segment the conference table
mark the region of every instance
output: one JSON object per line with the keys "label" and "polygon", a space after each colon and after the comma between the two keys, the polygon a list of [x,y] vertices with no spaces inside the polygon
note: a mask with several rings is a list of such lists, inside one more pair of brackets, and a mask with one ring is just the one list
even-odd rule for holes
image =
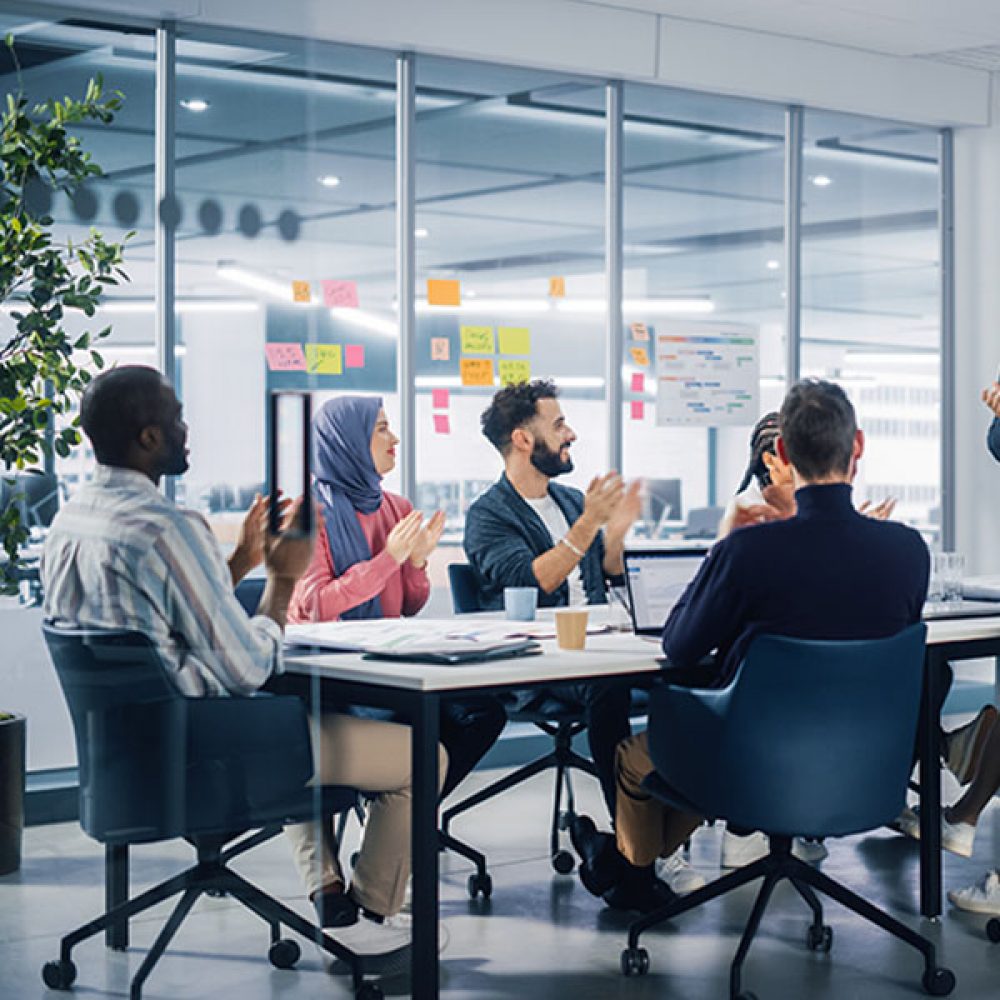
{"label": "conference table", "polygon": [[[410,722],[413,777],[412,862],[413,869],[411,983],[414,1000],[433,1000],[439,996],[438,961],[438,764],[439,714],[441,699],[592,679],[616,679],[622,683],[642,683],[660,671],[658,643],[623,632],[589,636],[584,651],[560,651],[553,640],[542,640],[543,655],[481,663],[447,665],[362,659],[361,655],[290,647],[285,656],[285,672],[322,700],[392,709]],[[939,718],[934,708],[940,701],[938,688],[941,663],[1000,656],[1000,604],[995,615],[929,620],[925,667],[925,686],[918,731],[921,833],[920,848],[920,914],[935,919],[942,913],[942,892]],[[108,847],[106,855],[106,897],[109,907],[128,898],[128,848]],[[125,948],[128,941],[127,923],[109,928],[105,939],[110,947]],[[471,629],[478,620],[475,616],[460,616],[463,630]],[[495,615],[484,622],[496,626]]]}
{"label": "conference table", "polygon": [[[413,783],[412,860],[413,876],[411,986],[414,1000],[433,1000],[439,996],[438,957],[438,761],[439,711],[442,698],[593,679],[616,679],[623,683],[640,683],[661,670],[655,658],[659,651],[659,644],[624,632],[589,636],[584,651],[560,651],[553,640],[542,640],[543,654],[535,657],[453,665],[367,660],[356,654],[290,650],[286,657],[286,672],[310,679],[335,701],[393,709],[411,723]],[[928,640],[925,661],[925,688],[919,727],[921,810],[920,871],[920,912],[924,917],[936,918],[942,911],[942,894],[939,717],[934,708],[939,702],[939,669],[941,662],[1000,656],[1000,606],[995,615],[928,621]],[[463,625],[475,623],[474,616],[462,616]]]}

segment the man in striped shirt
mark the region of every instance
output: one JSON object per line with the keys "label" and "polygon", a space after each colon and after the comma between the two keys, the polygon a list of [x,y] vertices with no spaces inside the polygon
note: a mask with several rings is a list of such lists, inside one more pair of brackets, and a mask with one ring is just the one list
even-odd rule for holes
{"label": "man in striped shirt", "polygon": [[[282,638],[287,606],[296,582],[311,561],[312,539],[266,533],[266,504],[258,498],[243,524],[239,542],[227,566],[202,515],[178,508],[157,489],[163,475],[180,475],[188,469],[187,429],[174,390],[154,368],[125,365],[101,374],[88,386],[81,403],[81,421],[99,464],[94,478],[58,512],[46,539],[41,569],[46,617],[58,625],[137,630],[155,640],[174,683],[189,698],[254,692],[282,668]],[[410,734],[407,726],[328,713],[310,719],[317,782],[354,786],[373,795],[364,840],[348,894],[336,858],[327,850],[319,824],[306,823],[287,828],[297,864],[322,922],[356,952],[391,952],[409,943],[408,919],[399,917],[409,870],[410,802]],[[235,583],[263,559],[268,577],[256,616],[248,618],[233,593]],[[441,775],[448,764],[442,750]]]}

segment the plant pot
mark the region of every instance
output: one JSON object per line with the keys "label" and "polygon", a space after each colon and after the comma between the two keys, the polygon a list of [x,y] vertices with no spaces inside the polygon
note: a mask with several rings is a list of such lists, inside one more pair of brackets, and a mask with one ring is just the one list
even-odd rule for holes
{"label": "plant pot", "polygon": [[19,870],[21,859],[21,847],[24,822],[24,805],[26,742],[26,718],[19,715],[0,718],[0,876]]}

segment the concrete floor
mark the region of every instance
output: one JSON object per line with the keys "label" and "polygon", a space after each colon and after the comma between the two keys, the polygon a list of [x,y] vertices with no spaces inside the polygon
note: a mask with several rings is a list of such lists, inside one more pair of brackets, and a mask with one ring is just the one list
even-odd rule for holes
{"label": "concrete floor", "polygon": [[[724,1000],[727,996],[728,967],[752,901],[754,888],[735,893],[646,936],[652,971],[641,979],[624,979],[617,969],[627,921],[587,894],[574,876],[553,875],[546,854],[546,827],[552,783],[546,776],[459,819],[455,832],[487,850],[496,889],[489,905],[469,903],[464,889],[469,867],[459,859],[442,858],[442,996],[456,1000],[503,997],[590,1000],[669,998]],[[807,912],[793,891],[777,891],[745,968],[744,986],[763,999],[891,1000],[920,996],[921,962],[917,953],[831,903],[826,910],[835,938],[831,954],[813,954],[804,947]],[[43,962],[57,957],[59,936],[96,915],[103,904],[103,852],[73,823],[26,830],[24,863],[20,873],[0,879],[0,999],[13,1000],[61,995],[47,990],[39,977]],[[306,943],[295,971],[275,971],[266,960],[267,929],[230,899],[201,900],[146,984],[146,1000],[348,998],[351,994],[347,977],[331,973],[314,947]],[[1000,997],[1000,947],[985,939],[983,919],[948,912],[940,923],[921,921],[916,913],[917,845],[887,831],[830,843],[831,855],[823,868],[940,943],[940,960],[958,975],[957,998]],[[132,945],[127,953],[110,952],[95,938],[73,951],[79,974],[72,994],[88,1000],[127,996],[129,981],[165,917],[165,906],[132,923]],[[279,839],[253,851],[236,865],[251,880],[308,913],[286,844]],[[1000,858],[1000,806],[994,804],[981,821],[973,860],[946,856],[946,887],[970,883]],[[133,851],[133,888],[143,887],[170,875],[190,858],[185,844],[171,843]],[[717,874],[720,828],[704,828],[693,838],[692,861],[706,876]],[[578,791],[582,810],[602,816],[596,785],[584,778]],[[381,980],[387,996],[406,996],[410,989],[405,974]],[[475,784],[495,776],[488,772],[475,776]]]}

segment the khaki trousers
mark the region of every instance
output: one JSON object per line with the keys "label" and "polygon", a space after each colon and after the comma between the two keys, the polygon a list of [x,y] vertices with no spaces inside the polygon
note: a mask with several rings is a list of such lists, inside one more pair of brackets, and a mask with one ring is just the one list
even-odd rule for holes
{"label": "khaki trousers", "polygon": [[644,732],[619,742],[616,752],[616,837],[619,851],[631,864],[641,867],[651,865],[657,857],[668,857],[683,844],[702,821],[701,817],[675,809],[648,794],[641,786],[643,779],[655,770],[649,754],[647,734]]}
{"label": "khaki trousers", "polygon": [[[410,864],[411,798],[411,732],[409,726],[326,712],[317,718],[312,714],[309,721],[314,759],[314,775],[311,784],[333,784],[353,787],[375,796],[371,801],[360,853],[353,875],[352,895],[364,908],[383,916],[396,914],[403,905]],[[296,864],[310,896],[344,879],[337,857],[328,817],[285,827]],[[447,753],[439,745],[439,789],[447,769]]]}

